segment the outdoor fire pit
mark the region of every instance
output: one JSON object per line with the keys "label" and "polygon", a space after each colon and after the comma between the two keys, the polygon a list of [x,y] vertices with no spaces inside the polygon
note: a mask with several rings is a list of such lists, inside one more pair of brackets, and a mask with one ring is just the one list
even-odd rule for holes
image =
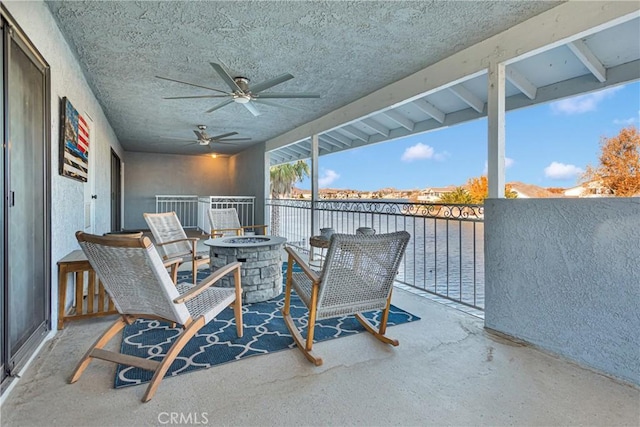
{"label": "outdoor fire pit", "polygon": [[[278,296],[282,291],[282,262],[281,251],[286,239],[282,237],[272,236],[235,236],[210,239],[203,243],[210,247],[210,259],[212,272],[232,262],[242,262],[241,277],[244,303],[249,303],[265,301]],[[219,282],[221,286],[228,287],[236,286],[232,275],[228,275]]]}

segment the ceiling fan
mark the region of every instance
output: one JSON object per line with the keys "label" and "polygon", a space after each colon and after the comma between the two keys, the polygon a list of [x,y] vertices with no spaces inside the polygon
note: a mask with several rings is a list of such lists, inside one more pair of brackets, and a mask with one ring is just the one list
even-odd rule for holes
{"label": "ceiling fan", "polygon": [[166,97],[163,99],[184,99],[207,98],[229,98],[207,110],[207,114],[234,102],[242,105],[246,108],[255,116],[259,116],[261,114],[253,103],[292,109],[298,109],[269,101],[269,99],[310,98],[319,98],[320,94],[310,93],[262,93],[263,91],[292,79],[292,75],[287,73],[255,85],[249,86],[250,79],[242,76],[232,77],[221,64],[213,63],[209,63],[229,87],[230,91],[213,88],[178,80],[159,76],[155,77],[162,79],[205,89],[220,93],[216,94],[189,96],[171,97]]}
{"label": "ceiling fan", "polygon": [[237,135],[239,132],[230,132],[214,136],[210,136],[206,131],[207,127],[206,125],[198,125],[198,130],[194,130],[197,139],[194,143],[192,139],[184,139],[170,138],[173,140],[192,141],[192,143],[186,145],[193,145],[208,146],[213,149],[212,144],[235,145],[234,142],[246,141],[250,141],[252,138],[229,138],[230,136]]}
{"label": "ceiling fan", "polygon": [[195,135],[197,136],[199,145],[209,145],[213,143],[220,144],[233,145],[232,141],[250,141],[252,138],[229,138],[230,136],[237,135],[239,132],[231,132],[214,136],[209,136],[206,132],[207,125],[198,125],[198,130],[194,130]]}

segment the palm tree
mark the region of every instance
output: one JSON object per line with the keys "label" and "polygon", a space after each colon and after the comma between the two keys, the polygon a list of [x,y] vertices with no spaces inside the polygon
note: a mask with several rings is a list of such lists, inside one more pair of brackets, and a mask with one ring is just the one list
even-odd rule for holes
{"label": "palm tree", "polygon": [[[270,188],[272,199],[278,199],[282,196],[289,196],[295,183],[301,181],[306,177],[310,176],[310,167],[305,161],[299,160],[296,162],[283,164],[271,167],[270,172]],[[274,204],[272,208],[271,225],[272,235],[279,235],[280,216],[278,204]]]}

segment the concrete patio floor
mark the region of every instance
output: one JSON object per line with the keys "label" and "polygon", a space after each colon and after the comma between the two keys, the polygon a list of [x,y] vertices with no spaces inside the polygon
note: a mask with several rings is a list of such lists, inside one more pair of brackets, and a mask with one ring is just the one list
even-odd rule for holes
{"label": "concrete patio floor", "polygon": [[495,336],[485,331],[480,319],[402,290],[395,290],[393,303],[421,317],[420,321],[389,327],[389,335],[399,339],[401,345],[395,348],[380,343],[365,333],[316,344],[314,348],[324,359],[324,366],[314,367],[295,349],[259,356],[163,380],[153,400],[145,404],[139,402],[147,386],[113,389],[115,365],[95,360],[76,384],[67,384],[67,380],[78,361],[95,338],[110,323],[110,319],[73,322],[48,342],[5,400],[1,410],[1,426],[129,426],[186,424],[243,426],[372,425],[493,425],[571,425],[640,426],[640,390],[537,350]]}

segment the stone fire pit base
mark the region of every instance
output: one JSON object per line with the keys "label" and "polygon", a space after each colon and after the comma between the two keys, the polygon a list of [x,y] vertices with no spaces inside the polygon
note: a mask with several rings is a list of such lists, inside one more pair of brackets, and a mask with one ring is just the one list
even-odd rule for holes
{"label": "stone fire pit base", "polygon": [[[281,251],[286,239],[281,237],[271,236],[248,236],[246,237],[225,237],[206,240],[205,245],[210,246],[210,259],[212,272],[232,262],[242,262],[241,273],[241,278],[243,293],[243,303],[249,303],[265,301],[280,295],[283,289],[283,280]],[[232,275],[227,275],[219,282],[219,286],[234,287],[235,281]]]}

